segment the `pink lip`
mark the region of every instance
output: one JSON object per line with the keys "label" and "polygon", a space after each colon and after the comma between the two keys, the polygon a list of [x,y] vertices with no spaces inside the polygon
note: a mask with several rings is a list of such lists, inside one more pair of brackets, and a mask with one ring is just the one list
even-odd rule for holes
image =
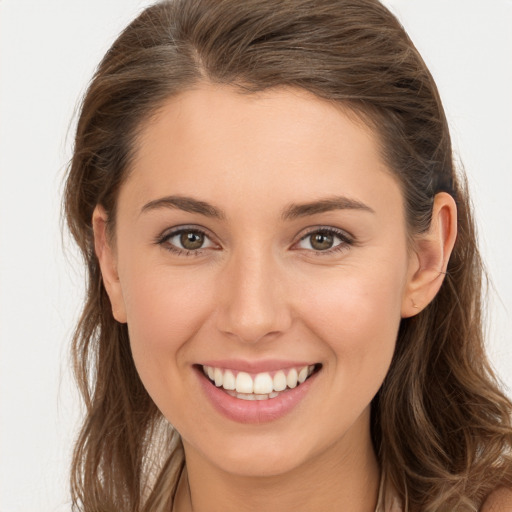
{"label": "pink lip", "polygon": [[[250,401],[236,398],[231,396],[221,389],[212,384],[208,378],[203,374],[202,369],[197,368],[196,374],[198,375],[202,389],[209,400],[217,411],[230,420],[241,423],[250,424],[264,423],[277,420],[292,411],[305,397],[316,379],[318,373],[314,373],[303,383],[293,389],[289,389],[281,393],[278,397],[266,400],[260,400]],[[222,367],[217,360],[216,363],[217,367]]]}
{"label": "pink lip", "polygon": [[237,359],[231,359],[227,360],[212,360],[199,363],[203,366],[209,366],[224,369],[228,369],[238,371],[242,371],[253,374],[265,372],[271,372],[294,367],[299,368],[313,364],[312,362],[303,362],[279,360],[272,359],[257,361],[249,361]]}

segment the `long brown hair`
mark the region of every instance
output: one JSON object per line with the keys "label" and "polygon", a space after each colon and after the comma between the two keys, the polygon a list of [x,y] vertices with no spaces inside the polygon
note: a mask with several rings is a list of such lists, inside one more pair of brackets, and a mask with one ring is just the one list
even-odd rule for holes
{"label": "long brown hair", "polygon": [[73,352],[76,375],[88,411],[74,452],[72,471],[73,509],[90,512],[155,510],[169,505],[184,459],[178,435],[168,426],[142,386],[132,359],[126,325],[114,321],[94,251],[91,221],[94,207],[99,203],[108,211],[110,228],[114,230],[117,195],[135,154],[139,130],[168,98],[201,82],[228,84],[247,94],[278,86],[298,87],[348,108],[374,129],[380,140],[383,158],[399,179],[405,197],[407,221],[411,235],[428,230],[435,193],[446,191],[455,198],[458,209],[458,236],[441,290],[429,306],[416,316],[402,321],[390,370],[372,405],[372,436],[380,465],[409,511],[475,511],[494,487],[512,484],[512,447],[511,404],[501,391],[484,353],[481,312],[482,268],[464,179],[455,173],[449,131],[436,85],[420,56],[396,18],[376,0],[179,0],[162,2],[145,10],[118,38],[100,64],[83,101],[65,193],[65,209],[68,225],[84,256],[88,271],[87,299],[74,337]]}

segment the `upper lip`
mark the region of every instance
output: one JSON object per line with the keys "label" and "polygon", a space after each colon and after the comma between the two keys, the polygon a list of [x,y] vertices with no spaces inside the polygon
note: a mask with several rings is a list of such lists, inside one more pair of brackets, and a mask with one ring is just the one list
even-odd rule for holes
{"label": "upper lip", "polygon": [[283,360],[271,359],[256,361],[251,361],[239,359],[226,359],[222,360],[209,360],[198,363],[203,366],[209,366],[217,368],[235,370],[250,373],[258,373],[274,371],[291,368],[299,368],[315,364],[316,362],[299,361]]}

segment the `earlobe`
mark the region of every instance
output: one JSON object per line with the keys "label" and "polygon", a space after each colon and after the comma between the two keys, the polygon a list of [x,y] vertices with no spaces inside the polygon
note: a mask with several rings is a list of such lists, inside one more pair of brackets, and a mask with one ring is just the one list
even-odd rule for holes
{"label": "earlobe", "polygon": [[415,245],[410,257],[408,280],[402,303],[402,317],[404,318],[416,315],[430,303],[438,292],[444,280],[449,259],[454,246],[457,234],[457,211],[456,204],[452,196],[443,192],[436,195],[434,201],[431,224],[428,231],[416,237]]}
{"label": "earlobe", "polygon": [[111,303],[113,315],[116,320],[121,323],[127,323],[124,300],[118,274],[117,267],[116,255],[108,236],[107,229],[107,224],[108,216],[103,206],[97,205],[93,213],[92,222],[94,237],[95,252],[98,259],[102,275],[104,285]]}

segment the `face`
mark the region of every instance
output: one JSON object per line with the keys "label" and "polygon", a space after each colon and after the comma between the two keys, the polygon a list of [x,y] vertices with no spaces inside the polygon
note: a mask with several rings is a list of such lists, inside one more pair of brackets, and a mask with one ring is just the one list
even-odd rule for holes
{"label": "face", "polygon": [[258,95],[243,95],[227,87],[204,86],[170,99],[152,121],[144,127],[131,174],[120,190],[114,244],[103,266],[116,319],[127,321],[134,360],[142,381],[160,410],[182,435],[187,455],[233,473],[248,475],[270,475],[290,471],[326,453],[345,455],[369,444],[369,404],[379,388],[390,365],[411,272],[402,196],[398,183],[382,161],[374,134],[359,121],[327,102],[297,90],[274,90]]}

